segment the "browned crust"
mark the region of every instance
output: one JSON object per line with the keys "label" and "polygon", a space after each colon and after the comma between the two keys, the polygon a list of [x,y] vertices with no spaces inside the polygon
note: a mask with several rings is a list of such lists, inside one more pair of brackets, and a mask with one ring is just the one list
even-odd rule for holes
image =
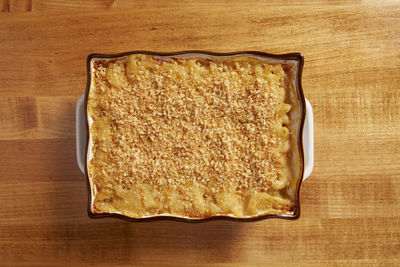
{"label": "browned crust", "polygon": [[[303,59],[302,55],[297,53],[282,55],[275,55],[258,52],[244,51],[246,52],[224,53],[218,53],[198,51],[190,51],[171,53],[158,53],[143,51],[136,51],[115,55],[99,55],[93,54],[88,57],[88,84],[85,96],[85,105],[87,108],[87,102],[90,85],[90,61],[94,58],[117,58],[131,54],[142,53],[160,56],[170,56],[188,53],[202,53],[217,56],[225,56],[243,54],[248,54],[288,60],[295,60],[299,62],[298,67],[298,73],[296,73],[296,78],[298,86],[296,89],[299,97],[299,102],[301,109],[301,118],[298,136],[298,140],[299,154],[301,158],[301,177],[304,169],[303,159],[302,138],[302,131],[304,123],[305,113],[305,107],[304,98],[301,86],[301,75],[303,63]],[[278,217],[278,218],[293,219],[298,218],[300,211],[299,197],[301,181],[303,179],[298,179],[298,184],[296,188],[296,194],[295,205],[287,211],[293,211],[292,215],[282,214],[283,215],[278,214],[257,216],[250,218],[245,218],[237,219],[225,216],[217,216],[207,217],[207,214],[203,217],[201,221],[212,219],[247,220],[254,220]],[[107,213],[99,214],[90,208],[91,198],[89,178],[86,170],[89,192],[89,203],[88,212],[91,217],[95,217],[114,216],[135,221],[139,219],[128,218],[117,214],[105,214]],[[182,218],[164,216],[156,217],[154,218],[149,218],[144,220],[161,219],[171,218],[170,219],[182,220]],[[184,221],[192,221],[192,220],[183,218]],[[193,221],[199,221],[198,219]]]}

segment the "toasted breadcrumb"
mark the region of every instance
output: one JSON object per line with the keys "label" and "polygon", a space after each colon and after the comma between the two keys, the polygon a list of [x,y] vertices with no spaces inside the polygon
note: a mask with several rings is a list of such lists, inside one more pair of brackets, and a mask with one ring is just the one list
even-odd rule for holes
{"label": "toasted breadcrumb", "polygon": [[283,64],[270,64],[253,58],[237,57],[226,59],[204,59],[200,58],[182,59],[164,59],[146,55],[132,55],[113,60],[95,60],[92,82],[88,100],[88,112],[93,121],[90,127],[93,157],[89,165],[89,174],[96,189],[94,208],[96,212],[118,212],[131,217],[151,216],[161,214],[198,218],[216,215],[234,215],[240,217],[253,216],[261,214],[278,214],[290,211],[293,207],[293,201],[285,191],[292,179],[288,157],[290,145],[289,130],[285,125],[288,121],[289,103],[285,103],[288,86],[288,74]]}

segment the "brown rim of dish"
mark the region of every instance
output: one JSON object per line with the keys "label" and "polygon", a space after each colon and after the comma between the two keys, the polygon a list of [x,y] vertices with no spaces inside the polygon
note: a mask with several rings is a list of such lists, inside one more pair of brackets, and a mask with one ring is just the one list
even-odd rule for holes
{"label": "brown rim of dish", "polygon": [[[84,100],[86,132],[85,165],[85,175],[87,184],[88,196],[88,204],[87,208],[89,217],[94,218],[113,217],[135,222],[145,222],[161,220],[170,220],[182,222],[188,222],[197,223],[215,220],[244,221],[257,221],[272,218],[278,218],[292,220],[299,218],[300,214],[300,190],[304,173],[304,164],[303,131],[306,111],[305,98],[303,92],[301,80],[304,61],[304,56],[300,53],[276,54],[272,54],[256,51],[244,51],[221,53],[198,50],[190,50],[174,52],[156,52],[138,50],[115,54],[90,54],[87,58],[87,83]],[[271,214],[255,216],[248,218],[237,218],[219,215],[196,219],[172,216],[156,215],[151,217],[139,218],[132,218],[121,214],[109,213],[95,213],[91,211],[92,196],[90,183],[88,173],[88,164],[87,164],[89,140],[89,128],[87,108],[88,98],[91,81],[91,60],[94,58],[117,58],[134,54],[144,54],[156,56],[177,56],[187,54],[201,54],[213,56],[231,56],[245,54],[283,60],[294,60],[298,62],[297,72],[295,75],[295,80],[297,77],[297,85],[301,114],[300,129],[299,129],[297,142],[299,149],[302,164],[301,164],[300,177],[296,188],[294,213],[289,215],[287,214]]]}

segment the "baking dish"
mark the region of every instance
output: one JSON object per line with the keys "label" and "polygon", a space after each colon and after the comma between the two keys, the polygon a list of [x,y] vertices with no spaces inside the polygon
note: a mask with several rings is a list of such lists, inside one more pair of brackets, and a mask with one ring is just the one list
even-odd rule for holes
{"label": "baking dish", "polygon": [[207,219],[212,219],[221,218],[237,220],[255,220],[276,217],[289,219],[293,219],[298,217],[300,213],[300,208],[299,197],[301,182],[309,176],[312,170],[313,164],[313,121],[311,104],[304,98],[301,86],[301,75],[303,63],[303,59],[302,55],[297,53],[281,55],[275,55],[258,52],[217,53],[197,51],[189,51],[173,53],[158,53],[142,51],[136,51],[114,55],[90,55],[87,60],[88,74],[88,83],[85,96],[81,96],[78,101],[76,113],[77,117],[77,156],[79,167],[85,174],[88,182],[89,196],[89,203],[88,212],[91,217],[115,216],[135,220],[142,220],[144,218],[134,219],[118,214],[100,213],[93,213],[92,208],[93,193],[92,188],[88,174],[88,163],[91,156],[91,147],[88,129],[89,127],[89,118],[87,112],[88,93],[90,88],[92,69],[92,60],[115,59],[128,55],[135,54],[147,54],[160,57],[187,58],[197,58],[201,57],[206,58],[227,58],[240,55],[241,56],[253,57],[271,63],[282,63],[292,65],[294,70],[293,85],[294,90],[291,93],[296,100],[291,116],[293,122],[289,127],[291,131],[296,133],[297,139],[298,153],[297,158],[299,165],[297,172],[299,177],[297,181],[295,197],[295,208],[293,214],[272,214],[243,218],[238,218],[226,216],[214,216],[206,218],[195,219],[183,217],[176,217],[161,215],[146,217],[146,219],[154,219],[169,218],[187,221],[203,221]]}

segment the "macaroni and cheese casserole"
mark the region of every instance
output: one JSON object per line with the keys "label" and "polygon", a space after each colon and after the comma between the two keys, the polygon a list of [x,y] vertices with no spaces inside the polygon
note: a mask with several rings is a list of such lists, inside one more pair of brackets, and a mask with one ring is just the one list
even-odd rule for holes
{"label": "macaroni and cheese casserole", "polygon": [[290,166],[291,133],[287,126],[291,107],[287,92],[291,89],[293,76],[288,65],[266,62],[256,58],[245,56],[203,58],[199,57],[159,57],[142,54],[135,54],[113,59],[95,59],[92,64],[91,82],[87,104],[90,138],[90,156],[88,160],[88,174],[92,188],[92,212],[97,213],[114,213],[136,218],[164,215],[196,219],[222,215],[240,218],[245,218],[269,214],[292,214],[294,207],[294,196],[289,191],[296,175]]}

